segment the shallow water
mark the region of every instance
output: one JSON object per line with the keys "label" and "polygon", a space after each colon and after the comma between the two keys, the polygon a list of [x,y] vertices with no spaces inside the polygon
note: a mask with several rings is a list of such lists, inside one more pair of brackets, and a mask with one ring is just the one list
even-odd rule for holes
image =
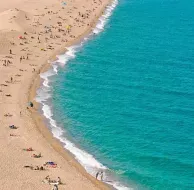
{"label": "shallow water", "polygon": [[[134,189],[169,190],[186,190],[194,188],[194,140],[193,136],[194,132],[194,54],[194,1],[168,0],[120,0],[120,1],[104,31],[89,41],[75,54],[75,58],[70,60],[58,70],[58,74],[50,78],[50,92],[51,96],[50,103],[52,105],[53,117],[56,121],[55,125],[65,130],[59,135],[66,137],[79,147],[95,157],[96,162],[86,154],[80,153],[76,156],[84,157],[85,163],[91,166],[91,170],[95,168],[110,168],[106,173],[108,180],[118,180]],[[58,61],[62,62],[66,57],[60,56]],[[69,51],[73,56],[75,52]]]}

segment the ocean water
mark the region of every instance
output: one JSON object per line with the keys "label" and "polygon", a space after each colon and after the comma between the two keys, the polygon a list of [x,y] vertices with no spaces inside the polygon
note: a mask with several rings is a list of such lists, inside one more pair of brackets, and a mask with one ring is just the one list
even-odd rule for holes
{"label": "ocean water", "polygon": [[53,63],[53,69],[41,75],[44,80],[42,88],[38,90],[37,101],[42,102],[42,111],[49,120],[49,126],[55,137],[60,139],[64,143],[64,147],[73,153],[78,161],[93,175],[100,170],[105,172],[104,180],[118,189],[181,190],[189,190],[194,189],[194,0],[120,0],[117,4],[115,0],[112,6],[108,7],[104,15],[100,18],[97,27],[92,31],[96,34],[87,36],[80,44],[69,48],[66,54],[58,56],[58,61]]}

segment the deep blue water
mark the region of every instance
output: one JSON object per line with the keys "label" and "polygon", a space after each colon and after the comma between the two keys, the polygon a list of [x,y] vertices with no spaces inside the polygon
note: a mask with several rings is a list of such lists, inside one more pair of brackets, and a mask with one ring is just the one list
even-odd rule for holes
{"label": "deep blue water", "polygon": [[103,32],[92,39],[77,53],[75,58],[59,70],[58,75],[53,77],[52,88],[52,101],[54,116],[59,125],[64,127],[70,139],[92,155],[99,161],[115,172],[120,179],[136,189],[165,190],[189,190],[194,189],[194,0],[120,0],[119,4]]}

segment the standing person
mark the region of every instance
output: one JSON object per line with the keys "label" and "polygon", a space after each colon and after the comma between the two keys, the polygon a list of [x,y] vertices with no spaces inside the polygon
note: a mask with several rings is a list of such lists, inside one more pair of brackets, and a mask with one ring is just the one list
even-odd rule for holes
{"label": "standing person", "polygon": [[103,175],[104,175],[102,171],[100,177],[101,175],[101,181],[103,181]]}
{"label": "standing person", "polygon": [[96,173],[96,179],[98,179],[99,171]]}
{"label": "standing person", "polygon": [[12,50],[10,48],[10,54],[12,54]]}
{"label": "standing person", "polygon": [[20,58],[20,64],[22,60],[22,55]]}
{"label": "standing person", "polygon": [[13,82],[13,78],[11,76],[11,84]]}

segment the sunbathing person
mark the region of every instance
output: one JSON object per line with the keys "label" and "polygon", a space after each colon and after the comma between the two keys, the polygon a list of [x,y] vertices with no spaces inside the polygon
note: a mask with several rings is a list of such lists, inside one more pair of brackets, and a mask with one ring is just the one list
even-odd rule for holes
{"label": "sunbathing person", "polygon": [[18,128],[14,125],[9,126],[10,129],[16,129]]}
{"label": "sunbathing person", "polygon": [[32,165],[28,166],[30,165],[26,165],[26,166],[23,167],[25,168],[29,168],[33,170],[34,168]]}
{"label": "sunbathing person", "polygon": [[45,177],[45,179],[41,182],[46,183],[50,183],[51,180],[50,179],[49,175]]}
{"label": "sunbathing person", "polygon": [[42,171],[46,169],[42,166],[38,167],[40,166],[35,166],[29,165],[31,166],[27,165],[23,167],[26,168],[30,168],[32,170],[38,170]]}
{"label": "sunbathing person", "polygon": [[37,158],[43,157],[42,156],[40,152],[38,155],[34,154],[33,153],[32,157]]}
{"label": "sunbathing person", "polygon": [[27,151],[34,151],[31,146],[30,148],[24,149],[22,150]]}
{"label": "sunbathing person", "polygon": [[39,170],[41,169],[37,166],[33,169],[35,170]]}
{"label": "sunbathing person", "polygon": [[15,137],[13,136],[18,136],[14,134],[10,134],[10,136]]}
{"label": "sunbathing person", "polygon": [[57,180],[50,180],[50,182],[49,183],[54,185],[58,185],[62,184],[60,176],[59,178],[58,176]]}
{"label": "sunbathing person", "polygon": [[44,170],[46,169],[42,166],[41,165],[40,170]]}
{"label": "sunbathing person", "polygon": [[8,114],[3,115],[6,117],[11,117],[12,116],[9,112]]}
{"label": "sunbathing person", "polygon": [[50,182],[48,183],[53,184],[57,184],[59,183],[55,180],[50,180]]}
{"label": "sunbathing person", "polygon": [[60,184],[62,184],[61,179],[59,176],[57,179],[57,183]]}

